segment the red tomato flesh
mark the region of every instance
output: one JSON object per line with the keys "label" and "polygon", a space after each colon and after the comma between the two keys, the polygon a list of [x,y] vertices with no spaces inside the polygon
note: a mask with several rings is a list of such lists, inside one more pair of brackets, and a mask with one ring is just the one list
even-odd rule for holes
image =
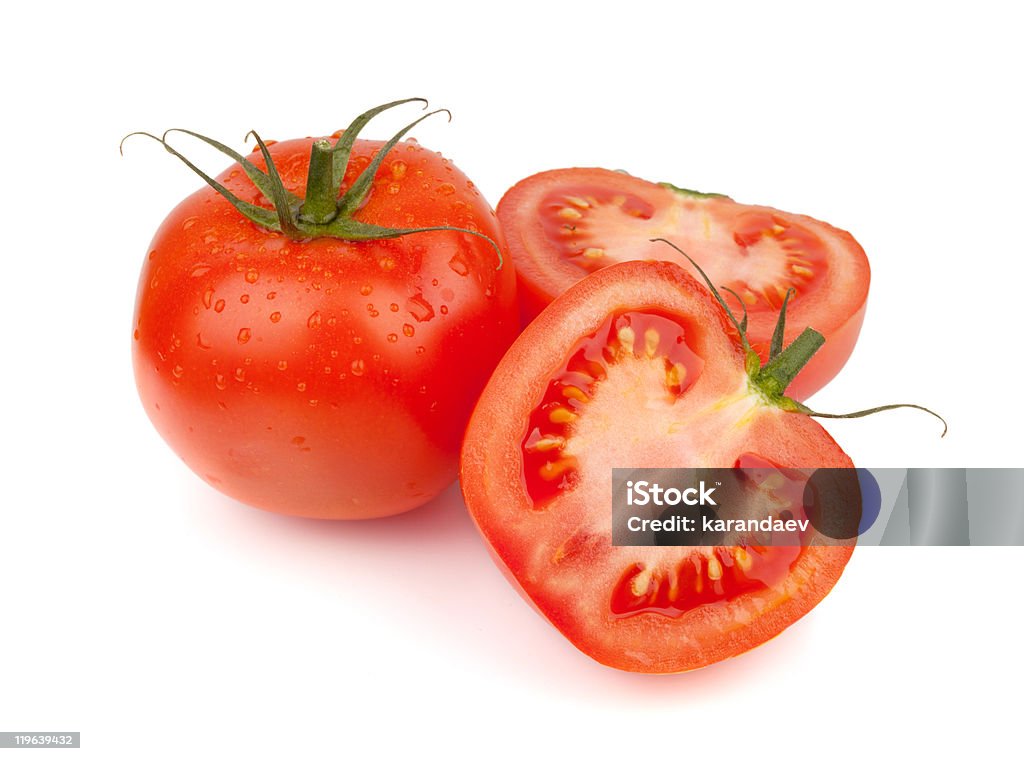
{"label": "red tomato flesh", "polygon": [[518,270],[523,318],[527,322],[568,287],[590,273],[614,263],[630,260],[668,260],[690,270],[691,264],[665,243],[649,242],[653,238],[668,238],[695,259],[718,287],[732,289],[737,297],[723,290],[724,297],[738,315],[745,306],[749,317],[748,338],[765,362],[780,307],[788,289],[796,291],[787,308],[786,344],[808,326],[824,334],[827,342],[790,388],[792,398],[805,399],[837,374],[852,352],[864,315],[871,272],[862,248],[848,233],[806,216],[791,214],[767,207],[739,204],[727,198],[682,192],[618,172],[582,168],[546,171],[525,179],[508,191],[497,207]]}
{"label": "red tomato flesh", "polygon": [[676,264],[632,261],[605,268],[571,288],[529,325],[499,365],[483,393],[467,429],[462,458],[462,487],[469,510],[497,559],[526,596],[576,647],[604,664],[631,671],[672,672],[694,669],[745,651],[773,637],[816,605],[837,581],[853,546],[773,547],[612,547],[612,468],[769,466],[784,475],[792,468],[853,467],[849,459],[816,420],[772,406],[748,384],[742,348],[710,294]]}

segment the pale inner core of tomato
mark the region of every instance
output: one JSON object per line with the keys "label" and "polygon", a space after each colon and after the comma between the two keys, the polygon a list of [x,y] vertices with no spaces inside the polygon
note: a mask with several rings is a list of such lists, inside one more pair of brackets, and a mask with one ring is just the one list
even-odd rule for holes
{"label": "pale inner core of tomato", "polygon": [[693,198],[664,190],[670,202],[658,208],[638,196],[596,187],[567,187],[547,196],[541,204],[543,233],[551,246],[570,262],[587,273],[621,261],[634,260],[671,261],[689,269],[689,262],[666,244],[649,240],[661,237],[672,241],[697,261],[715,284],[733,290],[750,311],[777,310],[790,287],[795,291],[794,299],[817,288],[824,264],[825,244],[808,228],[780,214],[756,209],[744,211],[739,205],[712,199]]}

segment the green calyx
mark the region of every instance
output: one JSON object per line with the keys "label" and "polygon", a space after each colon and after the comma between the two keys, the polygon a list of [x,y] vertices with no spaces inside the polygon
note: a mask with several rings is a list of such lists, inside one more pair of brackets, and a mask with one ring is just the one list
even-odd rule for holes
{"label": "green calyx", "polygon": [[696,198],[729,198],[729,196],[720,193],[708,192],[703,192],[687,188],[680,187],[668,182],[659,182],[657,184],[685,197]]}
{"label": "green calyx", "polygon": [[[193,131],[182,129],[169,129],[159,137],[146,132],[132,132],[122,140],[122,154],[124,140],[134,135],[141,135],[155,140],[199,176],[250,221],[269,230],[280,232],[295,240],[329,237],[350,241],[367,241],[395,238],[416,233],[446,230],[469,234],[486,240],[496,251],[498,270],[502,265],[502,254],[496,242],[481,232],[445,225],[409,228],[395,228],[365,223],[354,218],[370,193],[375,176],[387,154],[418,123],[435,114],[449,112],[442,108],[420,117],[402,129],[387,142],[342,195],[341,188],[354,144],[360,132],[373,117],[386,110],[410,102],[428,103],[423,98],[409,98],[388,103],[369,110],[357,117],[333,144],[324,138],[313,143],[304,199],[286,189],[266,145],[255,131],[249,133],[255,140],[266,165],[265,172],[240,153],[217,141]],[[202,141],[236,161],[272,207],[268,208],[243,201],[215,179],[204,172],[166,141],[170,133],[182,133]]]}
{"label": "green calyx", "polygon": [[926,407],[908,403],[890,404],[854,412],[841,414],[816,412],[800,402],[784,395],[787,387],[825,342],[824,336],[809,326],[787,346],[783,346],[787,305],[795,290],[789,289],[783,301],[770,345],[768,361],[763,364],[757,352],[752,349],[747,336],[748,315],[741,299],[728,287],[721,288],[736,297],[743,308],[742,319],[736,317],[708,276],[688,254],[670,241],[662,238],[655,238],[650,241],[666,243],[687,259],[700,275],[738,333],[745,353],[745,367],[750,384],[767,402],[784,410],[815,417],[840,419],[862,417],[879,412],[900,408],[918,409],[935,417],[944,424],[943,438],[949,429],[943,417]]}

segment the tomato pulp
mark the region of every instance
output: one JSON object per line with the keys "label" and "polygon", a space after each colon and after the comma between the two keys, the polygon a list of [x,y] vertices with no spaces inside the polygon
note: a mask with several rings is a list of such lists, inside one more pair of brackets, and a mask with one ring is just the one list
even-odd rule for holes
{"label": "tomato pulp", "polygon": [[863,250],[850,234],[814,219],[763,206],[742,205],[723,196],[687,191],[603,169],[581,168],[546,171],[522,180],[507,192],[497,207],[517,269],[524,322],[532,319],[561,292],[590,273],[614,263],[629,260],[664,260],[690,269],[690,263],[670,247],[649,239],[668,238],[695,259],[721,289],[734,311],[747,310],[749,340],[764,362],[781,303],[792,288],[785,341],[790,342],[808,325],[823,334],[827,341],[790,388],[790,397],[805,399],[837,374],[853,350],[865,313],[870,273]]}
{"label": "tomato pulp", "polygon": [[801,413],[781,410],[751,383],[740,342],[710,293],[677,265],[660,262],[629,262],[602,269],[561,295],[525,329],[496,369],[471,418],[463,448],[461,476],[466,505],[497,560],[528,599],[582,652],[611,667],[640,672],[676,672],[697,668],[743,652],[778,634],[817,604],[836,583],[853,550],[851,541],[838,546],[768,547],[629,547],[612,545],[612,468],[702,467],[850,468],[851,461],[819,423]]}

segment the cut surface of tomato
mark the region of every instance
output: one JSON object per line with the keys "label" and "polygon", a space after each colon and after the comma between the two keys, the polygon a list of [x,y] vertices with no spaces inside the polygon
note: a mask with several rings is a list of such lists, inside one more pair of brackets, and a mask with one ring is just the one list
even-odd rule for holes
{"label": "cut surface of tomato", "polygon": [[765,361],[769,343],[781,304],[791,288],[787,343],[809,325],[825,335],[826,345],[789,389],[792,398],[803,399],[826,384],[841,368],[852,351],[864,317],[870,274],[864,250],[848,233],[812,218],[767,207],[739,204],[724,196],[687,191],[603,169],[581,168],[546,171],[524,179],[506,193],[497,208],[518,271],[523,321],[528,321],[568,287],[590,273],[614,263],[631,260],[671,261],[689,270],[689,262],[670,247],[651,239],[667,238],[692,256],[720,288],[735,311],[745,308],[749,316],[748,339]]}
{"label": "cut surface of tomato", "polygon": [[471,514],[494,554],[527,598],[580,650],[608,666],[640,672],[676,672],[694,669],[743,652],[775,636],[817,604],[836,582],[852,551],[852,542],[843,546],[738,547],[612,546],[612,468],[766,467],[779,469],[782,484],[792,468],[852,467],[852,462],[819,424],[805,415],[779,409],[750,384],[742,347],[710,293],[676,265],[660,262],[628,262],[604,269],[569,289],[527,327],[494,372],[471,418],[462,453],[462,488]]}

